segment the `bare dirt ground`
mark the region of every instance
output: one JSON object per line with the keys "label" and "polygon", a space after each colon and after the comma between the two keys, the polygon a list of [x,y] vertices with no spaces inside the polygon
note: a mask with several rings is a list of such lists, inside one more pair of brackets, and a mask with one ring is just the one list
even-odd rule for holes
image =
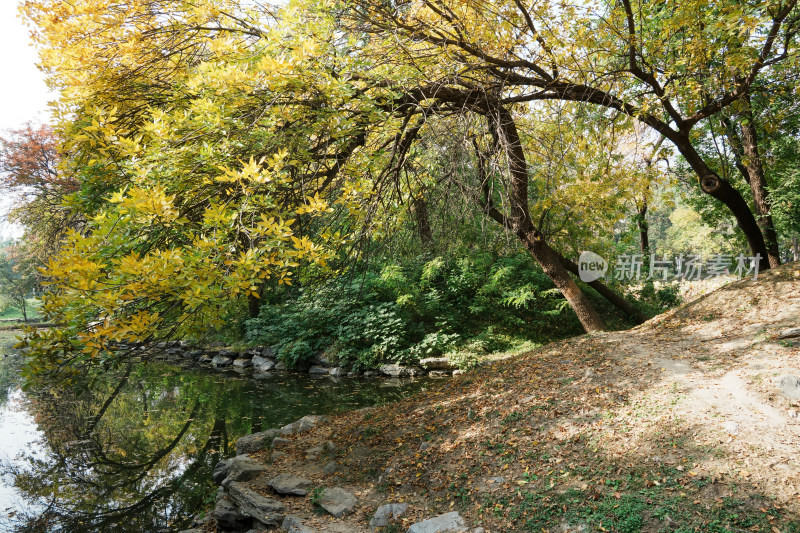
{"label": "bare dirt ground", "polygon": [[[284,498],[286,505],[316,531],[368,532],[367,523],[378,505],[406,501],[410,509],[401,522],[386,531],[405,531],[411,523],[457,509],[471,527],[483,526],[487,532],[526,531],[761,531],[800,532],[800,409],[782,394],[777,383],[786,374],[800,375],[800,339],[777,341],[779,331],[800,326],[800,263],[760,274],[759,279],[733,283],[629,331],[586,335],[553,344],[452,379],[433,382],[427,391],[404,402],[336,417],[312,431],[295,436],[282,457],[271,460],[269,451],[259,455],[274,473],[290,472],[310,478],[317,487],[341,486],[357,496],[360,504],[353,514],[337,520],[316,510],[311,498]],[[308,455],[306,451],[330,440],[337,451]],[[324,474],[323,467],[332,460],[338,465],[335,474]],[[255,488],[274,497],[257,479]]]}

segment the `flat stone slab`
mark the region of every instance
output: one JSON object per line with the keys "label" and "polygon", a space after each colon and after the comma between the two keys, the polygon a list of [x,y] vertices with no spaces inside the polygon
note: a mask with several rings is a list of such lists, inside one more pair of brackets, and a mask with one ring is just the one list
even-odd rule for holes
{"label": "flat stone slab", "polygon": [[236,449],[237,455],[252,453],[270,447],[274,438],[281,434],[281,430],[277,429],[270,429],[265,431],[244,436],[238,439],[236,443]]}
{"label": "flat stone slab", "polygon": [[790,328],[782,331],[778,333],[777,339],[784,339],[795,338],[800,337],[800,328]]}
{"label": "flat stone slab", "polygon": [[215,483],[219,485],[228,477],[228,473],[231,459],[225,459],[218,462],[215,466],[212,474],[212,478]]}
{"label": "flat stone slab", "polygon": [[312,375],[328,375],[329,372],[329,368],[321,366],[317,366],[315,365],[316,366],[311,366],[308,373]]}
{"label": "flat stone slab", "polygon": [[376,511],[373,517],[369,522],[369,526],[373,528],[387,527],[391,521],[396,521],[405,513],[409,505],[405,503],[394,503],[380,506]]}
{"label": "flat stone slab", "polygon": [[235,481],[248,481],[254,479],[267,470],[266,466],[247,455],[238,455],[229,460],[228,466],[227,476],[223,483],[225,486],[228,482]]}
{"label": "flat stone slab", "polygon": [[254,519],[266,526],[280,526],[285,517],[285,506],[280,502],[263,496],[248,488],[241,483],[235,481],[228,484],[226,489],[230,497],[238,507],[241,513]]}
{"label": "flat stone slab", "polygon": [[304,525],[301,519],[294,515],[287,515],[284,520],[281,526],[281,529],[289,533],[315,533],[312,529]]}
{"label": "flat stone slab", "polygon": [[256,372],[263,373],[271,371],[275,369],[276,363],[266,358],[259,355],[257,355],[252,358],[253,367]]}
{"label": "flat stone slab", "polygon": [[249,528],[252,523],[252,518],[243,514],[231,498],[227,494],[218,498],[212,514],[215,520],[220,527],[231,530],[240,530]]}
{"label": "flat stone slab", "polygon": [[379,367],[379,369],[382,374],[394,377],[411,377],[421,375],[422,373],[421,369],[413,366],[405,366],[397,364],[385,364]]}
{"label": "flat stone slab", "polygon": [[458,512],[450,512],[415,524],[408,528],[408,533],[460,533],[468,531],[463,519]]}
{"label": "flat stone slab", "polygon": [[435,357],[431,358],[420,359],[419,364],[424,368],[430,370],[452,370],[456,368],[451,364],[448,358],[444,357]]}
{"label": "flat stone slab", "polygon": [[279,494],[285,495],[306,496],[308,487],[310,487],[312,482],[309,480],[290,473],[282,473],[267,481],[267,485]]}
{"label": "flat stone slab", "polygon": [[357,499],[350,493],[340,488],[336,487],[323,489],[319,499],[316,503],[326,511],[335,517],[340,518],[352,512],[357,503]]}
{"label": "flat stone slab", "polygon": [[313,429],[319,423],[324,421],[326,417],[319,415],[307,415],[297,421],[282,427],[280,431],[285,435],[290,435]]}
{"label": "flat stone slab", "polygon": [[234,360],[228,357],[221,355],[217,355],[212,359],[211,364],[216,367],[224,367],[232,365],[233,361]]}

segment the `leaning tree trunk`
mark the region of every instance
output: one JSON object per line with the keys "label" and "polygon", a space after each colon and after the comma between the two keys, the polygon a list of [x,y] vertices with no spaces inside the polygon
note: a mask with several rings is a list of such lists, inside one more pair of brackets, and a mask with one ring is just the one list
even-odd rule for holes
{"label": "leaning tree trunk", "polygon": [[[647,320],[647,316],[639,309],[630,302],[604,284],[599,280],[595,280],[587,284],[610,303],[626,314],[631,316],[639,324],[643,323]],[[575,276],[579,276],[579,268],[577,264],[559,253],[559,259],[564,268]]]}
{"label": "leaning tree trunk", "polygon": [[746,201],[738,191],[709,167],[692,145],[687,134],[669,138],[684,157],[699,178],[701,190],[724,204],[734,216],[738,226],[744,234],[753,255],[760,257],[759,270],[766,270],[770,268],[769,257],[763,233]]}
{"label": "leaning tree trunk", "polygon": [[547,244],[538,230],[533,230],[522,239],[524,246],[539,264],[545,273],[564,296],[576,314],[582,325],[587,332],[606,330],[603,320],[561,262],[560,255]]}
{"label": "leaning tree trunk", "polygon": [[[757,221],[763,234],[767,251],[770,267],[776,267],[781,265],[777,235],[771,215],[771,208],[763,166],[758,147],[757,134],[753,121],[752,111],[748,108],[745,118],[740,123],[742,138],[742,147],[748,180],[753,197],[755,210],[758,217]],[[749,107],[749,97],[747,101]]]}
{"label": "leaning tree trunk", "polygon": [[528,209],[528,167],[515,122],[511,114],[503,106],[497,106],[496,115],[488,116],[490,126],[497,128],[492,133],[501,143],[506,154],[510,177],[508,208],[509,215],[504,215],[492,206],[487,186],[488,174],[479,156],[479,170],[484,191],[484,206],[495,220],[509,228],[519,237],[526,249],[530,253],[568,302],[587,332],[606,330],[602,319],[560,261],[559,254],[550,247],[539,230],[534,225]]}

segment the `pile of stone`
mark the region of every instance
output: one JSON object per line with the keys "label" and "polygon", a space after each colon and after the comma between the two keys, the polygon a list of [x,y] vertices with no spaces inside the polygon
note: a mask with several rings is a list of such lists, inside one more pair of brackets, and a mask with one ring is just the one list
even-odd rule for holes
{"label": "pile of stone", "polygon": [[[325,420],[322,416],[310,415],[283,427],[271,429],[240,438],[236,443],[236,456],[221,461],[214,467],[213,480],[220,485],[212,514],[195,522],[196,529],[185,530],[181,533],[202,533],[208,525],[213,525],[218,532],[229,533],[256,532],[277,529],[291,533],[325,533],[307,526],[307,519],[287,512],[286,498],[310,498],[316,506],[338,520],[346,518],[358,507],[359,501],[353,494],[340,487],[313,487],[313,482],[292,472],[268,473],[269,467],[248,455],[262,450],[280,448],[290,441],[285,438],[312,429]],[[483,528],[468,528],[458,512],[450,512],[409,525],[408,533],[483,533]],[[399,524],[408,510],[407,503],[388,503],[378,507],[365,529],[378,531],[392,524]],[[328,440],[319,450],[336,451],[336,445]]]}
{"label": "pile of stone", "polygon": [[[161,342],[149,347],[133,345],[119,345],[118,348],[134,351],[144,351],[158,358],[174,363],[223,371],[231,371],[261,379],[268,379],[278,372],[287,371],[286,365],[277,359],[274,349],[267,347],[256,347],[238,351],[219,346],[212,346],[200,348],[193,347],[181,341]],[[445,357],[421,359],[418,365],[385,364],[374,370],[363,372],[354,372],[338,366],[322,354],[317,354],[310,363],[293,370],[307,373],[313,377],[329,377],[333,378],[354,377],[381,377],[400,378],[430,376],[435,377],[443,377],[460,373]]]}

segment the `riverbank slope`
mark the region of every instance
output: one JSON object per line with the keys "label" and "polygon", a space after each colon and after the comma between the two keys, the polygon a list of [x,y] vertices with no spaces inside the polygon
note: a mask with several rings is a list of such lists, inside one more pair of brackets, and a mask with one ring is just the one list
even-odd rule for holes
{"label": "riverbank slope", "polygon": [[[410,400],[330,418],[307,431],[284,436],[271,447],[251,454],[266,470],[245,483],[259,494],[283,503],[284,513],[298,516],[311,531],[369,531],[369,522],[380,505],[403,502],[409,506],[386,531],[406,531],[411,524],[456,510],[470,529],[482,527],[489,532],[528,531],[800,531],[800,420],[798,414],[800,363],[800,339],[787,330],[800,327],[800,264],[796,263],[760,274],[759,279],[735,282],[629,331],[584,335],[483,367],[471,373],[447,380]],[[340,487],[358,499],[350,512],[338,519],[318,507],[323,487]],[[267,481],[282,473],[292,473],[310,481],[305,496],[278,496]]]}

